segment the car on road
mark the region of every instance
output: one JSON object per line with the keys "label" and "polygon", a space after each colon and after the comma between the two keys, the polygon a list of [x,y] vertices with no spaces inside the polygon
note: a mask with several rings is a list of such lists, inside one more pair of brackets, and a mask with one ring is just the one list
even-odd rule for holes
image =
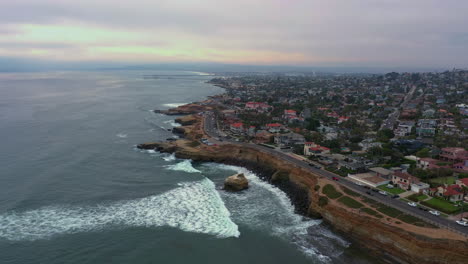
{"label": "car on road", "polygon": [[460,220],[457,220],[456,223],[463,226],[468,226],[468,223],[464,221]]}
{"label": "car on road", "polygon": [[408,205],[414,207],[416,207],[418,205],[414,202],[408,202]]}
{"label": "car on road", "polygon": [[379,193],[385,196],[386,196],[389,194],[385,191],[381,191],[383,190],[379,191]]}
{"label": "car on road", "polygon": [[400,195],[394,194],[396,195],[392,195],[391,198],[395,199],[400,197],[398,196]]}
{"label": "car on road", "polygon": [[371,196],[373,195],[370,191],[366,191],[366,195],[367,194]]}
{"label": "car on road", "polygon": [[431,210],[428,212],[434,215],[439,216],[440,214],[440,212],[435,210]]}
{"label": "car on road", "polygon": [[338,181],[340,180],[336,177],[332,177],[332,180],[337,181]]}
{"label": "car on road", "polygon": [[373,192],[379,192],[379,190],[377,189],[372,189]]}
{"label": "car on road", "polygon": [[370,187],[366,185],[367,186],[363,186],[365,187],[363,188],[370,189]]}

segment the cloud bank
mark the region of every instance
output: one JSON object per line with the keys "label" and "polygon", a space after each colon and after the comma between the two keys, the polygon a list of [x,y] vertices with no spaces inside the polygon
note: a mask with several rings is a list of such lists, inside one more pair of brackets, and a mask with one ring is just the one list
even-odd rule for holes
{"label": "cloud bank", "polygon": [[272,65],[277,64],[327,66],[383,66],[466,67],[468,63],[468,2],[456,0],[288,0],[240,0],[236,1],[192,0],[175,1],[123,0],[16,0],[2,2],[0,10],[0,56],[45,59],[64,61],[167,62],[211,62]]}

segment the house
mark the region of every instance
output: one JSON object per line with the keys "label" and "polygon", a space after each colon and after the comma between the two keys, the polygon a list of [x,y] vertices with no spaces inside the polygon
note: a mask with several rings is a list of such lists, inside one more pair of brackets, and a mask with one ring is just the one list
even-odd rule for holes
{"label": "house", "polygon": [[456,184],[460,186],[463,186],[468,187],[468,178],[462,178],[464,179],[460,179],[456,180]]}
{"label": "house", "polygon": [[467,173],[468,171],[468,160],[464,160],[466,161],[458,163],[452,165],[453,170],[460,173]]}
{"label": "house", "polygon": [[276,134],[274,140],[275,143],[279,145],[290,146],[295,145],[304,144],[305,140],[304,136],[301,135],[296,133],[290,132],[291,133],[281,134]]}
{"label": "house", "polygon": [[250,110],[255,110],[261,112],[266,112],[271,110],[272,108],[271,106],[265,103],[261,102],[247,102],[245,106],[245,109]]}
{"label": "house", "polygon": [[430,137],[434,136],[436,131],[437,121],[433,119],[420,119],[418,122],[418,126],[416,129],[416,133],[421,137],[427,136]]}
{"label": "house", "polygon": [[366,166],[363,163],[359,162],[358,162],[339,161],[338,162],[338,169],[344,168],[348,170],[355,171],[365,171]]}
{"label": "house", "polygon": [[390,181],[381,177],[377,176],[374,172],[368,172],[366,173],[352,174],[348,174],[348,176],[352,181],[367,185],[368,186],[372,187],[376,187],[384,184],[388,184]]}
{"label": "house", "polygon": [[330,153],[330,149],[319,145],[313,142],[305,142],[304,145],[304,155],[308,156],[316,154],[326,154]]}
{"label": "house", "polygon": [[414,121],[400,121],[398,127],[395,129],[394,134],[399,137],[402,137],[410,135],[415,123]]}
{"label": "house", "polygon": [[463,196],[464,196],[462,187],[456,184],[448,185],[445,184],[440,186],[436,188],[430,189],[430,195],[435,196],[442,197],[452,202],[455,202],[463,200]]}
{"label": "house", "polygon": [[284,129],[284,126],[282,124],[278,123],[269,123],[271,124],[266,124],[265,128],[270,132],[273,133],[277,133]]}
{"label": "house", "polygon": [[416,164],[417,168],[426,169],[434,169],[443,167],[447,167],[448,169],[448,166],[442,166],[437,164],[441,164],[442,161],[436,159],[430,158],[419,158]]}
{"label": "house", "polygon": [[244,132],[243,123],[239,122],[238,123],[234,123],[230,125],[230,131],[235,134],[242,134]]}
{"label": "house", "polygon": [[376,175],[377,176],[382,177],[382,178],[390,180],[391,179],[391,175],[393,172],[393,171],[380,167],[376,167],[372,168],[369,168],[370,171],[375,173]]}
{"label": "house", "polygon": [[419,183],[419,179],[407,173],[397,171],[393,173],[392,179],[392,183],[405,190],[409,190],[411,185],[411,184],[418,183]]}
{"label": "house", "polygon": [[467,151],[463,148],[451,147],[447,147],[449,148],[442,148],[442,150],[439,156],[440,159],[445,161],[457,163],[468,159],[468,151]]}
{"label": "house", "polygon": [[418,182],[420,183],[415,183],[411,184],[411,191],[418,193],[425,193],[429,190],[430,186],[429,184],[422,182]]}

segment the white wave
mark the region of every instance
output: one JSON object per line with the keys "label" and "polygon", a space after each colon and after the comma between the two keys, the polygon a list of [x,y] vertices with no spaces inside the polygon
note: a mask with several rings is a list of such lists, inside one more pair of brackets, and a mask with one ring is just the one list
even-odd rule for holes
{"label": "white wave", "polygon": [[122,138],[127,138],[128,135],[126,134],[120,133],[116,135],[117,137]]}
{"label": "white wave", "polygon": [[223,170],[235,171],[238,173],[243,173],[249,181],[250,188],[241,194],[234,194],[227,192],[222,192],[222,195],[228,207],[232,211],[234,221],[244,224],[252,228],[264,230],[271,233],[273,235],[290,241],[299,248],[301,252],[310,257],[320,260],[320,262],[330,262],[332,257],[337,253],[324,250],[320,243],[325,245],[336,244],[342,247],[348,247],[347,242],[330,232],[326,235],[320,234],[320,242],[316,243],[317,239],[311,239],[311,232],[315,235],[315,231],[324,229],[320,224],[322,220],[315,220],[304,217],[295,213],[294,205],[285,193],[278,188],[262,180],[252,172],[242,167],[212,163],[208,163],[207,166],[213,167]]}
{"label": "white wave", "polygon": [[148,149],[150,150],[144,150],[148,153],[153,154],[159,153],[153,149]]}
{"label": "white wave", "polygon": [[173,120],[169,120],[165,121],[162,123],[169,124],[173,127],[178,127],[182,126],[178,123],[177,123]]}
{"label": "white wave", "polygon": [[167,103],[165,104],[162,105],[164,106],[172,108],[175,108],[186,104],[188,103]]}
{"label": "white wave", "polygon": [[191,160],[185,160],[175,164],[166,166],[169,170],[178,171],[183,171],[189,173],[200,173],[202,172],[196,169],[192,166]]}
{"label": "white wave", "polygon": [[16,241],[21,240],[33,240],[50,238],[55,235],[68,234],[103,230],[107,228],[120,228],[128,226],[149,227],[156,227],[167,226],[177,228],[183,231],[208,234],[221,238],[238,237],[240,233],[236,224],[230,219],[230,215],[213,183],[207,179],[196,182],[183,183],[178,187],[165,193],[140,199],[109,204],[103,204],[94,206],[74,207],[59,206],[42,208],[24,212],[11,212],[0,215],[0,238]]}
{"label": "white wave", "polygon": [[175,154],[173,152],[172,154],[164,156],[163,159],[166,161],[172,161],[176,160]]}

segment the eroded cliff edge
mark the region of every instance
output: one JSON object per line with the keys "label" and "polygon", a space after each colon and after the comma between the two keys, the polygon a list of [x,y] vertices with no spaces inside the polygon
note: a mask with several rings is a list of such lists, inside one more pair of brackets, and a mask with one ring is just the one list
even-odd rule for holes
{"label": "eroded cliff edge", "polygon": [[[288,194],[299,213],[312,217],[321,217],[337,231],[341,233],[363,248],[369,249],[373,255],[382,256],[394,262],[405,263],[468,263],[468,242],[466,238],[449,230],[438,228],[421,222],[413,223],[402,217],[394,217],[384,214],[379,205],[325,178],[298,167],[271,154],[246,145],[224,143],[218,146],[209,146],[197,143],[196,139],[205,136],[201,128],[202,119],[198,116],[191,116],[192,122],[187,126],[181,127],[187,138],[171,142],[160,142],[141,144],[139,148],[154,149],[161,152],[174,153],[178,158],[191,159],[195,161],[213,162],[244,166],[256,172],[264,179],[279,187]],[[347,206],[345,200],[352,200],[363,205],[358,209]],[[333,190],[341,196],[333,198],[327,190]]]}

